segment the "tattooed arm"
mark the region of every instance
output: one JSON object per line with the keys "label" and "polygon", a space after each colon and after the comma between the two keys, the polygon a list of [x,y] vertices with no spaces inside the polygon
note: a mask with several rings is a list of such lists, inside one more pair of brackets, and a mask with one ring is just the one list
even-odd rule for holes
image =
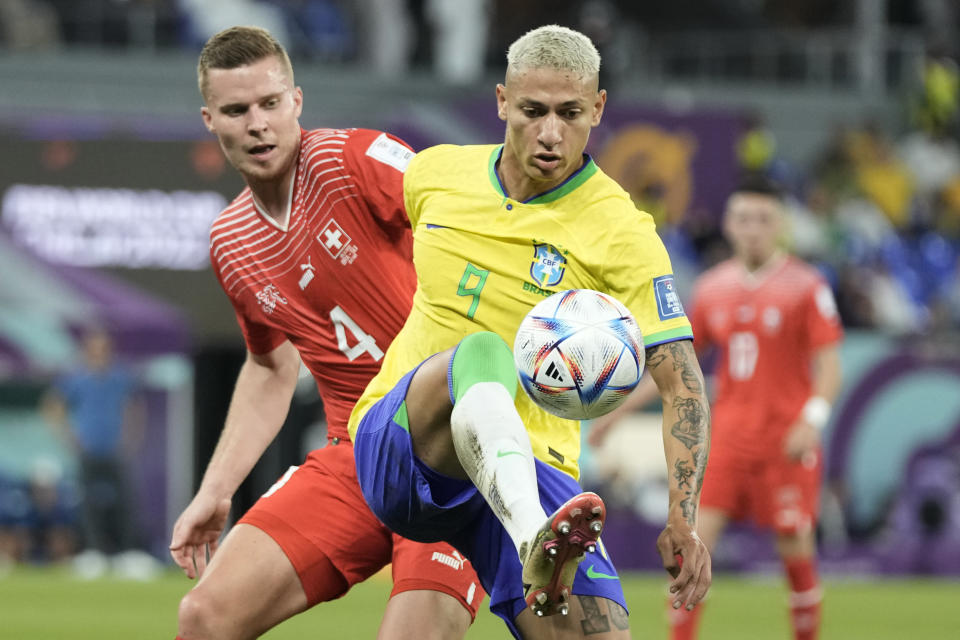
{"label": "tattooed arm", "polygon": [[689,609],[703,598],[711,582],[710,556],[696,533],[700,494],[710,446],[710,414],[703,376],[690,340],[681,340],[652,347],[646,350],[646,365],[658,387],[663,403],[663,439],[668,473],[670,502],[666,526],[657,543],[665,568],[674,578],[670,585],[674,609],[684,605]]}

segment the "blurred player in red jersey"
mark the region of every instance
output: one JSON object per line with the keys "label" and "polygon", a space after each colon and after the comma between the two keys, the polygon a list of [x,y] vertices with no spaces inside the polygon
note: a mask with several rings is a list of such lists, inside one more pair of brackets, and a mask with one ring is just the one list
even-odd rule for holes
{"label": "blurred player in red jersey", "polygon": [[[784,214],[780,192],[768,180],[758,177],[745,180],[728,199],[723,228],[734,255],[701,275],[694,287],[690,317],[699,354],[717,349],[712,410],[713,437],[704,479],[698,533],[711,553],[729,521],[747,519],[773,531],[790,587],[791,619],[796,640],[814,640],[819,628],[821,593],[815,561],[815,533],[821,470],[820,435],[828,420],[831,406],[840,386],[839,342],[843,332],[830,287],[814,268],[780,250]],[[670,611],[673,640],[694,639],[701,605],[691,611]],[[623,410],[592,425],[589,441],[597,445]],[[647,381],[628,403],[633,408],[653,398]],[[682,484],[686,472],[675,470],[674,477]]]}
{"label": "blurred player in red jersey", "polygon": [[[248,187],[222,212],[211,228],[211,263],[234,308],[249,351],[237,380],[225,426],[197,494],[175,524],[170,547],[173,558],[197,584],[182,600],[179,611],[179,639],[253,638],[312,605],[341,597],[350,587],[393,562],[394,589],[381,624],[379,638],[460,638],[471,624],[484,593],[469,562],[447,544],[419,545],[392,534],[369,510],[360,491],[346,424],[352,406],[379,367],[383,354],[408,314],[415,285],[410,233],[402,198],[403,173],[414,152],[385,133],[367,130],[300,129],[302,94],[285,51],[266,30],[236,26],[211,37],[200,56],[198,72],[205,125],[216,135],[228,160],[242,174]],[[219,546],[234,492],[283,425],[302,361],[316,379],[328,420],[328,446],[310,453],[303,465],[290,468],[243,517]]]}
{"label": "blurred player in red jersey", "polygon": [[[758,176],[741,184],[728,200],[724,221],[724,232],[733,249],[733,257],[702,274],[694,287],[691,318],[699,350],[716,349],[715,398],[712,407],[715,435],[705,476],[698,532],[711,551],[730,520],[748,519],[773,532],[790,588],[791,621],[796,640],[813,640],[818,634],[822,596],[816,566],[815,534],[821,474],[821,433],[829,418],[831,405],[839,389],[841,376],[838,346],[843,332],[831,289],[816,269],[780,250],[785,213],[778,188]],[[698,609],[691,612],[679,611],[674,619],[674,640],[695,638]]]}
{"label": "blurred player in red jersey", "polygon": [[[792,627],[796,640],[813,640],[818,634],[822,596],[816,566],[815,534],[821,472],[821,435],[840,385],[838,345],[843,332],[830,287],[815,269],[779,249],[784,219],[782,199],[776,186],[759,177],[744,182],[728,200],[723,229],[732,247],[733,257],[702,274],[694,288],[691,319],[699,349],[716,348],[715,397],[712,407],[715,435],[705,476],[698,532],[711,551],[730,520],[748,519],[773,531],[789,584]],[[675,613],[673,639],[684,640],[695,637],[698,610]]]}

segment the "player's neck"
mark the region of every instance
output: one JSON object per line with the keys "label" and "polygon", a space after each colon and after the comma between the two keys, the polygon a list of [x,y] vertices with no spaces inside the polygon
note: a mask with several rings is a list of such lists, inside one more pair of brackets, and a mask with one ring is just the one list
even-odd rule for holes
{"label": "player's neck", "polygon": [[582,167],[584,161],[582,155],[580,162],[574,165],[569,172],[557,179],[549,181],[538,181],[529,177],[518,164],[514,156],[508,154],[505,149],[496,167],[497,173],[506,196],[520,202],[525,202],[562,184],[572,175]]}
{"label": "player's neck", "polygon": [[292,194],[296,169],[296,165],[293,165],[282,179],[262,182],[248,181],[256,207],[264,215],[268,217],[281,227],[285,228],[289,217],[292,200]]}
{"label": "player's neck", "polygon": [[745,256],[740,256],[739,261],[749,274],[758,276],[769,271],[779,265],[785,256],[784,252],[780,249],[776,249],[775,251],[765,258],[753,258]]}

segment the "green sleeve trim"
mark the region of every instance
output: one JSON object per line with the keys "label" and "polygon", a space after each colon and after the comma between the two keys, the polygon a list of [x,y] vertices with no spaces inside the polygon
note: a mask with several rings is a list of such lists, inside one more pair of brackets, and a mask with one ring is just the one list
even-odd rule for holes
{"label": "green sleeve trim", "polygon": [[691,326],[687,325],[673,329],[667,330],[644,336],[644,347],[647,348],[669,342],[685,339],[693,339],[693,334]]}

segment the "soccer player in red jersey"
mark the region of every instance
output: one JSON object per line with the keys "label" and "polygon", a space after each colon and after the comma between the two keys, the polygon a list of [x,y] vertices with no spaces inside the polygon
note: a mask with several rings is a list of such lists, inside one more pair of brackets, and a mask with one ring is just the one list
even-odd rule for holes
{"label": "soccer player in red jersey", "polygon": [[[380,627],[379,638],[461,638],[473,620],[484,593],[469,562],[448,544],[417,544],[391,533],[369,510],[360,491],[346,425],[351,408],[379,367],[383,354],[408,314],[415,285],[409,225],[403,207],[402,178],[413,151],[396,139],[379,131],[322,129],[304,132],[298,122],[303,100],[286,53],[270,34],[258,28],[232,27],[210,38],[199,58],[198,73],[205,125],[216,135],[228,160],[244,177],[247,187],[220,215],[211,228],[211,263],[234,308],[249,352],[237,380],[225,426],[196,496],[175,523],[170,548],[175,562],[199,583],[180,601],[178,633],[183,640],[253,638],[312,605],[341,597],[350,587],[393,562],[394,588]],[[282,476],[240,520],[218,547],[234,493],[283,424],[302,361],[315,378],[326,410],[329,443]],[[348,630],[330,630],[331,635],[345,637]]]}
{"label": "soccer player in red jersey", "polygon": [[[723,228],[732,247],[733,257],[702,274],[694,287],[691,318],[698,350],[717,349],[713,410],[714,440],[705,475],[698,532],[711,551],[730,520],[749,519],[773,532],[789,585],[792,628],[796,640],[812,640],[817,637],[822,596],[816,566],[815,534],[821,470],[821,435],[840,385],[839,344],[843,331],[830,287],[815,269],[778,248],[783,229],[783,204],[777,187],[760,177],[745,181],[728,199]],[[684,640],[694,638],[699,607],[690,612],[675,611],[673,639]]]}
{"label": "soccer player in red jersey", "polygon": [[[734,255],[701,275],[693,290],[690,318],[699,354],[716,349],[712,411],[713,437],[704,479],[697,532],[711,553],[729,521],[747,519],[772,532],[787,575],[793,631],[796,640],[814,640],[818,634],[822,595],[815,560],[815,526],[818,509],[821,466],[820,435],[828,420],[831,404],[841,384],[838,345],[843,332],[830,287],[814,268],[780,250],[784,214],[780,192],[771,182],[759,177],[745,180],[728,199],[723,229]],[[590,427],[589,442],[599,444],[612,423],[630,407],[642,405],[655,397],[650,383],[646,381],[615,415],[609,414]],[[682,609],[670,612],[673,640],[693,640],[702,604],[689,611]],[[680,483],[686,482],[686,472],[677,468],[672,475]]]}

